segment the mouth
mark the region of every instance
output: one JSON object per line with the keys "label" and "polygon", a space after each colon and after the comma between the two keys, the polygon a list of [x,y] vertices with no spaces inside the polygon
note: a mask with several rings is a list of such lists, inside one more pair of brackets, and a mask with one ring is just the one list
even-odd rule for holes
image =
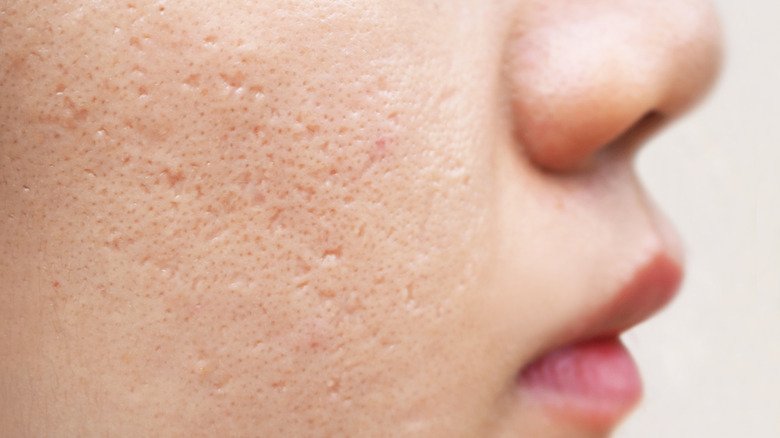
{"label": "mouth", "polygon": [[610,302],[585,319],[585,323],[576,335],[552,349],[543,353],[519,372],[517,379],[520,390],[527,400],[555,416],[592,429],[606,429],[615,426],[637,405],[642,395],[642,384],[638,369],[632,357],[618,338],[620,333],[645,320],[662,308],[675,296],[682,278],[682,269],[679,263],[666,254],[658,254],[634,272],[629,281],[619,289]]}

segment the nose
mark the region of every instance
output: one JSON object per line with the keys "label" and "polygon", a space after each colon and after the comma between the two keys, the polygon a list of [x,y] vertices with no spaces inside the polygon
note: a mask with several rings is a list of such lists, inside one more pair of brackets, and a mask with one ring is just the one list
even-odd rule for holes
{"label": "nose", "polygon": [[675,118],[697,101],[710,87],[719,69],[721,55],[720,32],[714,8],[707,0],[598,0],[585,2],[566,0],[530,0],[518,8],[513,34],[509,40],[506,62],[516,136],[533,162],[548,170],[565,171],[586,166],[599,150],[646,121]]}

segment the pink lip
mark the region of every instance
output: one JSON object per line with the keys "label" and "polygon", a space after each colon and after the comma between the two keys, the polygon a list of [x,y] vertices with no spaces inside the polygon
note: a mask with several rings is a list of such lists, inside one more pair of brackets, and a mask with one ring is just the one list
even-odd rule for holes
{"label": "pink lip", "polygon": [[520,388],[532,402],[539,404],[552,413],[561,415],[572,421],[594,428],[607,428],[617,423],[636,405],[642,394],[642,385],[636,365],[628,352],[617,338],[621,332],[646,319],[666,305],[675,296],[682,278],[682,267],[667,254],[658,254],[634,272],[630,281],[623,286],[609,303],[594,314],[586,318],[585,330],[578,330],[579,335],[562,346],[547,352],[523,369],[518,376]]}
{"label": "pink lip", "polygon": [[518,377],[521,387],[531,400],[543,406],[554,413],[594,428],[604,428],[619,421],[640,399],[642,392],[642,384],[636,365],[625,347],[616,338],[588,341],[564,347],[547,354],[524,369]]}
{"label": "pink lip", "polygon": [[676,296],[683,277],[683,267],[669,255],[661,253],[656,255],[634,272],[629,282],[623,286],[611,301],[588,319],[587,326],[588,338],[599,337],[610,335],[614,336],[644,321],[664,307]]}

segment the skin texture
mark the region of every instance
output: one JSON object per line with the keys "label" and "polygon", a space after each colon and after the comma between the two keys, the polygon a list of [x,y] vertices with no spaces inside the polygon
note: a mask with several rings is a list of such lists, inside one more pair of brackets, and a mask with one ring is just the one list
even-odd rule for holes
{"label": "skin texture", "polygon": [[514,381],[519,371],[540,353],[577,337],[587,317],[608,303],[637,267],[659,252],[680,256],[676,240],[637,182],[630,161],[646,135],[696,102],[714,78],[719,57],[718,28],[709,4],[696,0],[543,0],[155,1],[21,1],[0,4],[0,436],[31,436],[601,436],[609,431],[557,420],[526,400]]}

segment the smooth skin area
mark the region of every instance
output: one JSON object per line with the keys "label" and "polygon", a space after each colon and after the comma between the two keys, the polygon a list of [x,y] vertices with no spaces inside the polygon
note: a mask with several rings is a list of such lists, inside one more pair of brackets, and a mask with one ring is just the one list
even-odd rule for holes
{"label": "smooth skin area", "polygon": [[56,1],[18,0],[0,4],[0,436],[261,436],[586,437],[607,435],[611,426],[591,427],[561,420],[526,402],[515,381],[519,372],[541,353],[576,338],[637,268],[659,253],[680,259],[677,241],[636,180],[631,161],[646,135],[695,103],[715,78],[720,53],[718,27],[710,4],[697,0],[398,0]]}

